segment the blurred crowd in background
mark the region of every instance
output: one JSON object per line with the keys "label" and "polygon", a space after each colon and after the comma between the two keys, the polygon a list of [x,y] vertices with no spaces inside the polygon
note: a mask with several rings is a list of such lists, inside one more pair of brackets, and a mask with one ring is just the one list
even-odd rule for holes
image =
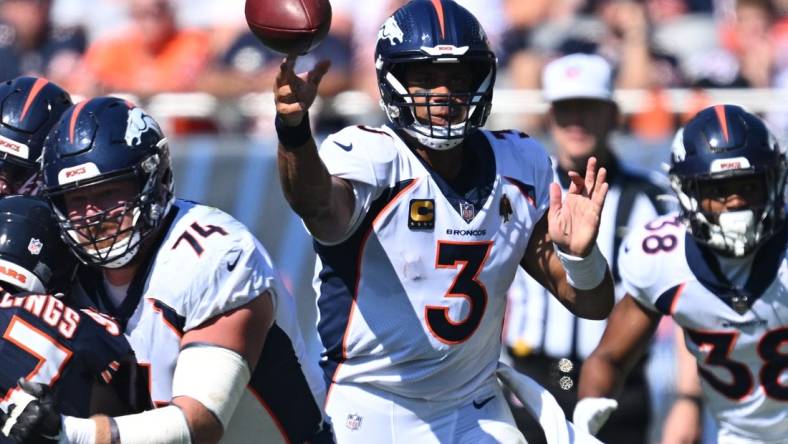
{"label": "blurred crowd in background", "polygon": [[[248,30],[244,16],[244,0],[0,0],[0,78],[9,79],[22,74],[42,75],[68,89],[77,99],[102,94],[125,94],[156,116],[172,139],[178,194],[225,209],[250,227],[269,249],[294,294],[309,294],[314,261],[310,241],[298,219],[282,200],[276,176],[272,84],[284,56],[265,49]],[[600,54],[612,64],[618,91],[637,91],[618,102],[623,112],[622,126],[611,145],[623,160],[654,171],[666,160],[674,131],[700,109],[718,101],[713,91],[739,91],[738,97],[756,104],[779,139],[788,140],[788,0],[456,0],[480,19],[500,59],[491,129],[518,128],[552,144],[544,116],[547,105],[541,98],[541,71],[548,62],[562,55],[579,52]],[[373,56],[379,25],[406,0],[331,0],[333,16],[330,34],[313,52],[298,58],[296,71],[306,71],[320,59],[330,59],[333,66],[320,84],[321,104],[312,116],[318,138],[349,124],[382,124],[386,119],[380,110]],[[673,365],[672,329],[666,322],[658,332],[648,377],[657,392],[671,392]],[[313,324],[314,313],[299,313],[304,329]],[[657,411],[665,411],[665,396],[654,396]],[[680,105],[671,91],[682,91]],[[316,341],[307,339],[316,354]]]}
{"label": "blurred crowd in background", "polygon": [[[642,141],[667,140],[679,124],[711,101],[700,88],[788,88],[788,0],[457,0],[481,20],[499,57],[499,88],[538,90],[541,68],[550,60],[566,53],[580,52],[601,54],[615,66],[617,88],[645,91],[640,100],[646,104],[627,116],[624,129]],[[44,75],[79,97],[116,92],[126,93],[142,102],[160,93],[204,92],[226,103],[250,93],[268,92],[283,56],[264,49],[248,31],[243,14],[244,0],[0,0],[0,53],[5,61],[0,68],[0,78],[10,78],[22,74]],[[404,0],[332,0],[333,18],[330,35],[313,53],[299,58],[299,67],[305,70],[318,59],[329,58],[333,66],[320,86],[325,105],[316,123],[324,133],[345,124],[342,111],[333,113],[331,99],[346,91],[358,91],[373,106],[378,98],[373,56],[378,26]],[[260,122],[216,118],[188,121],[174,129],[179,132],[260,131]],[[663,92],[671,88],[691,88],[691,101],[677,112]],[[520,117],[515,126],[539,134],[543,124],[537,113]],[[787,112],[767,115],[778,135],[788,131]],[[382,123],[382,115],[363,114]]]}

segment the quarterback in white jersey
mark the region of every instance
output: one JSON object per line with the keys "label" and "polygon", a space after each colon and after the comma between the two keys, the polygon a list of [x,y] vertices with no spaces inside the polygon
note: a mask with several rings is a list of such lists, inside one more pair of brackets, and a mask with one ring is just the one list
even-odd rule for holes
{"label": "quarterback in white jersey", "polygon": [[590,160],[584,177],[573,172],[573,185],[562,205],[560,187],[552,182],[550,159],[539,143],[517,131],[480,130],[490,107],[496,60],[475,17],[451,0],[414,0],[396,11],[381,27],[376,52],[379,79],[390,125],[377,128],[352,126],[326,138],[318,152],[305,115],[327,66],[321,63],[303,78],[294,75],[292,57],[282,64],[275,89],[281,178],[286,198],[313,235],[318,256],[318,330],[325,349],[322,363],[329,388],[326,406],[339,442],[523,442],[496,380],[506,296],[518,265],[523,266],[573,311],[584,317],[603,319],[612,305],[613,287],[607,264],[594,244],[607,186],[604,169],[597,174],[595,159]]}
{"label": "quarterback in white jersey", "polygon": [[[613,396],[617,382],[615,376],[627,371],[647,343],[662,315],[671,316],[683,329],[688,350],[696,357],[704,402],[719,424],[718,442],[743,443],[784,443],[788,432],[788,354],[783,346],[788,342],[788,314],[786,246],[788,241],[784,204],[786,157],[760,119],[733,105],[719,105],[699,112],[678,135],[673,148],[670,177],[683,209],[681,215],[660,217],[626,238],[619,257],[619,269],[628,296],[614,309],[601,343],[582,368],[579,393],[583,401]],[[574,417],[598,421],[578,404]]]}
{"label": "quarterback in white jersey", "polygon": [[[217,209],[174,198],[167,142],[156,122],[139,108],[118,98],[98,97],[76,105],[68,110],[49,138],[44,153],[44,191],[57,213],[63,238],[85,264],[80,273],[74,303],[110,313],[121,326],[140,363],[138,389],[149,392],[152,403],[148,410],[131,415],[85,419],[65,417],[60,435],[68,442],[110,444],[211,442],[242,443],[258,440],[268,442],[333,442],[320,409],[324,391],[318,368],[304,365],[304,344],[297,327],[293,301],[283,288],[264,248],[240,222]],[[45,425],[51,412],[33,412]],[[36,438],[47,439],[42,430],[31,430]]]}

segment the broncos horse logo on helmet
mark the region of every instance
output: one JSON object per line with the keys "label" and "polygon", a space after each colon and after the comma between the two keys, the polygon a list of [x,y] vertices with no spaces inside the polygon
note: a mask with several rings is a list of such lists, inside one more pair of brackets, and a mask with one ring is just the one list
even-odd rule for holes
{"label": "broncos horse logo on helmet", "polygon": [[[451,149],[462,142],[470,129],[483,126],[490,112],[496,72],[496,58],[490,47],[486,34],[478,21],[471,13],[451,0],[413,0],[396,11],[380,28],[375,54],[378,85],[381,93],[381,105],[389,120],[395,127],[403,130],[424,146],[438,150]],[[473,73],[473,87],[468,91],[445,94],[422,93],[413,94],[408,91],[404,82],[404,72],[416,63],[461,64]],[[436,125],[429,121],[422,121],[416,118],[415,107],[437,107],[452,103],[452,99],[459,99],[468,108],[464,122]],[[417,103],[416,97],[420,95],[427,99],[422,103]]]}
{"label": "broncos horse logo on helmet", "polygon": [[[62,117],[46,141],[43,158],[44,195],[51,201],[59,220],[64,240],[84,263],[115,268],[126,265],[136,254],[143,239],[155,231],[171,208],[174,188],[167,141],[154,119],[130,102],[115,97],[99,97],[72,106]],[[66,209],[66,195],[77,190],[111,182],[132,180],[136,189],[136,196],[87,217],[70,218]],[[129,212],[132,217],[132,226],[125,227],[120,223]],[[102,229],[103,225],[117,227],[109,233]]]}
{"label": "broncos horse logo on helmet", "polygon": [[[734,105],[717,105],[703,110],[690,120],[674,139],[669,174],[671,185],[678,197],[684,219],[688,221],[691,234],[699,241],[727,255],[737,257],[747,255],[782,228],[785,218],[785,192],[787,163],[785,154],[761,119]],[[762,188],[765,201],[761,204],[748,203],[747,207],[716,214],[708,213],[701,208],[703,189],[725,180],[750,177],[755,179]]]}
{"label": "broncos horse logo on helmet", "polygon": [[41,154],[46,135],[72,103],[68,93],[57,85],[43,78],[31,77],[19,77],[0,84],[0,178],[5,186],[0,186],[0,195],[19,194],[30,194],[35,192]]}

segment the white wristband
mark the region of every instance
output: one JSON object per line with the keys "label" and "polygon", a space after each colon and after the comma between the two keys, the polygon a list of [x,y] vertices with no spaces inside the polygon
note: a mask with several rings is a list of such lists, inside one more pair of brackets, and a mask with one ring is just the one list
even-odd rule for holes
{"label": "white wristband", "polygon": [[114,417],[122,444],[146,444],[155,443],[178,444],[191,444],[189,425],[181,409],[174,405],[164,407],[135,414]]}
{"label": "white wristband", "polygon": [[62,418],[62,431],[60,437],[59,444],[65,443],[72,444],[94,444],[96,441],[96,423],[91,419],[80,418],[64,415]]}
{"label": "white wristband", "polygon": [[603,280],[606,274],[608,267],[607,262],[595,244],[588,256],[584,257],[575,256],[562,252],[555,243],[554,249],[565,270],[567,282],[576,289],[581,290],[589,290],[597,287]]}

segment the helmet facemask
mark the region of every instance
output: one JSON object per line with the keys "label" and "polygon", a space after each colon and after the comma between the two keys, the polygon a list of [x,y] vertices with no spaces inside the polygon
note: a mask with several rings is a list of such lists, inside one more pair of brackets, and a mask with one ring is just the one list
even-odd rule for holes
{"label": "helmet facemask", "polygon": [[[109,268],[120,268],[127,264],[136,256],[141,244],[158,226],[170,209],[174,199],[172,175],[168,164],[160,168],[161,157],[157,154],[153,154],[131,170],[95,181],[88,186],[93,186],[118,181],[131,180],[140,191],[130,199],[89,216],[69,218],[65,205],[65,194],[77,190],[72,187],[65,187],[61,190],[48,193],[59,221],[64,240],[84,263]],[[166,139],[162,139],[162,143],[166,145]]]}
{"label": "helmet facemask", "polygon": [[[424,91],[410,92],[406,80],[405,70],[428,64],[438,64],[440,59],[430,60],[429,59],[394,63],[386,69],[381,62],[378,68],[379,84],[382,98],[381,105],[391,123],[415,139],[422,145],[435,150],[447,150],[455,147],[463,141],[471,129],[483,126],[490,111],[492,98],[492,90],[495,77],[495,63],[489,59],[462,59],[459,63],[467,66],[472,73],[470,87],[465,91],[453,91],[451,87],[447,93],[431,93],[427,87]],[[439,115],[446,120],[445,124],[433,123],[433,117]],[[455,58],[453,63],[458,63]]]}
{"label": "helmet facemask", "polygon": [[[730,171],[720,174],[711,174],[699,177],[683,178],[672,174],[670,178],[672,187],[678,196],[683,215],[688,222],[691,233],[696,239],[724,255],[734,257],[743,257],[754,251],[781,228],[784,221],[784,195],[786,175],[786,167],[784,161],[776,165],[758,170]],[[708,187],[713,187],[715,181],[742,179],[753,178],[761,189],[761,197],[741,208],[717,213],[706,211],[702,208],[701,201],[708,193],[703,191]]]}

